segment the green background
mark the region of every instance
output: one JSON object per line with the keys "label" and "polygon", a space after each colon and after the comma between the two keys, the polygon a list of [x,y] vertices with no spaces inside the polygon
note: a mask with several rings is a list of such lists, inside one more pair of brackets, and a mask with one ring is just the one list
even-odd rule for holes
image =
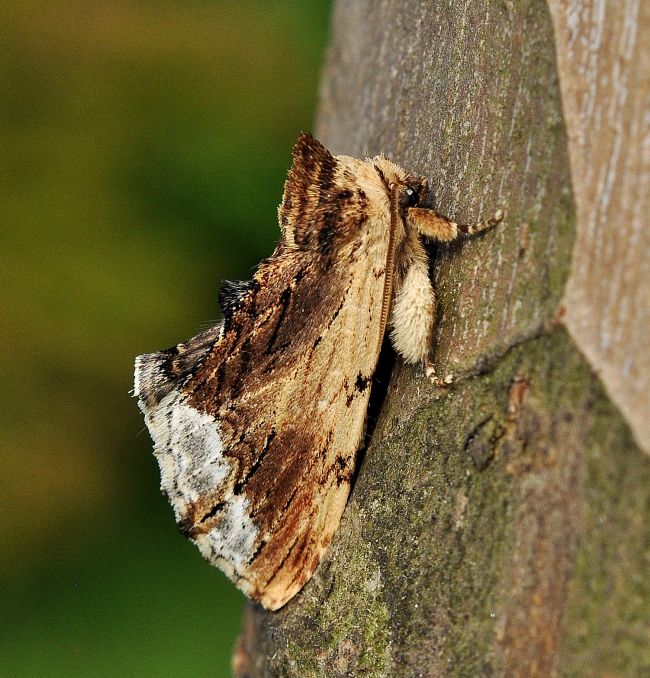
{"label": "green background", "polygon": [[130,397],[134,355],[175,345],[218,319],[217,291],[222,278],[248,278],[258,260],[271,252],[278,235],[276,212],[290,160],[290,148],[300,130],[311,129],[329,20],[329,2],[63,1],[3,3],[0,7],[0,331],[2,335],[0,446],[0,674],[11,676],[227,676],[244,597],[177,532],[171,509],[160,493],[158,471],[136,402]]}

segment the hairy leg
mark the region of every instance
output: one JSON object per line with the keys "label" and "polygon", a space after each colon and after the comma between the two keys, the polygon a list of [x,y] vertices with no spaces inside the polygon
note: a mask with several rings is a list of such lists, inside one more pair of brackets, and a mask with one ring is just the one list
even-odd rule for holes
{"label": "hairy leg", "polygon": [[429,350],[435,315],[435,296],[429,276],[427,263],[419,260],[410,265],[394,298],[391,319],[392,330],[391,335],[391,340],[396,351],[407,363],[415,363],[426,360]]}

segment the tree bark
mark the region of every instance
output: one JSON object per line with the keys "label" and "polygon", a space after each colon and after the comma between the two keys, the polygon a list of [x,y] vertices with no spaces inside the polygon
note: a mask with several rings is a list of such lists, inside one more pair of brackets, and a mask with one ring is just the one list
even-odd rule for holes
{"label": "tree bark", "polygon": [[[650,15],[633,2],[599,4],[615,28],[604,28],[594,42],[589,2],[577,0],[506,0],[488,3],[348,0],[336,4],[331,45],[323,81],[318,137],[334,152],[360,156],[382,153],[414,172],[428,176],[439,210],[466,223],[504,208],[506,223],[480,239],[437,249],[434,272],[439,308],[434,354],[438,373],[457,376],[449,389],[430,386],[421,370],[397,364],[346,512],[328,556],[302,593],[276,614],[249,604],[233,665],[240,676],[643,675],[650,675],[650,460],[638,444],[648,447],[647,414],[639,416],[650,389],[646,333],[650,280],[648,232],[640,227],[648,206],[648,77],[637,77],[632,62],[650,28]],[[600,75],[622,72],[631,96],[615,104]],[[598,198],[598,177],[606,177],[609,196],[600,202],[611,221],[593,217],[592,201]],[[593,111],[610,112],[626,129],[602,130],[602,143],[590,134],[604,119]],[[603,309],[597,304],[607,280],[615,280],[615,298]],[[598,81],[588,106],[582,98],[582,77]],[[614,211],[625,201],[625,223],[616,223]],[[619,233],[636,244],[634,253],[618,243]],[[620,376],[621,369],[634,370],[633,385]],[[618,50],[617,21],[627,31]]]}

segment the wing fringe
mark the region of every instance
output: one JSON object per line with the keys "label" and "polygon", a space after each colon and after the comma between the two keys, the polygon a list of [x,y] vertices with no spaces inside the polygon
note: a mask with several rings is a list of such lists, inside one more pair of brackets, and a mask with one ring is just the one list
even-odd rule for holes
{"label": "wing fringe", "polygon": [[219,323],[184,343],[163,351],[141,355],[136,358],[134,380],[134,396],[138,397],[142,410],[148,410],[156,406],[172,391],[181,388],[185,381],[194,373],[219,339],[221,335],[223,324]]}

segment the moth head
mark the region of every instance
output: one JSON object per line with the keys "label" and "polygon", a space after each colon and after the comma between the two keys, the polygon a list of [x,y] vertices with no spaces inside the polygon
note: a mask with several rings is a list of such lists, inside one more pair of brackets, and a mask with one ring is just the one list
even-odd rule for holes
{"label": "moth head", "polygon": [[395,200],[401,209],[405,211],[409,208],[420,206],[426,199],[428,191],[428,183],[425,177],[414,175],[381,155],[370,160],[384,185],[391,200]]}

